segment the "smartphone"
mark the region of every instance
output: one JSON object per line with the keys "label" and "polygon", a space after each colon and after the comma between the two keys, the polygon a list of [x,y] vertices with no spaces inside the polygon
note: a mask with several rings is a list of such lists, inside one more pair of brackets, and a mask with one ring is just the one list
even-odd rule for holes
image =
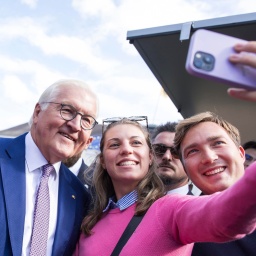
{"label": "smartphone", "polygon": [[[212,80],[226,84],[231,87],[235,87],[242,88],[250,90],[256,90],[256,69],[245,65],[231,63],[228,59],[231,54],[235,52],[233,48],[235,44],[239,43],[243,43],[247,42],[247,41],[208,30],[200,29],[195,31],[191,38],[186,61],[186,70],[192,75],[203,78]],[[246,54],[255,54],[253,53],[243,53]]]}

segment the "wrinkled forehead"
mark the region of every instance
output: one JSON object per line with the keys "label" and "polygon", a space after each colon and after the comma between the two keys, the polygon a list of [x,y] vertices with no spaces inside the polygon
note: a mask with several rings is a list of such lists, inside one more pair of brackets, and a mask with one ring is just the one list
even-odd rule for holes
{"label": "wrinkled forehead", "polygon": [[70,104],[80,110],[82,110],[86,113],[89,107],[90,112],[94,112],[94,116],[98,115],[97,114],[98,108],[97,100],[94,95],[94,94],[85,88],[73,85],[70,86],[65,86],[65,88],[62,88],[59,92],[57,91],[56,95],[54,95],[55,100],[62,103]]}

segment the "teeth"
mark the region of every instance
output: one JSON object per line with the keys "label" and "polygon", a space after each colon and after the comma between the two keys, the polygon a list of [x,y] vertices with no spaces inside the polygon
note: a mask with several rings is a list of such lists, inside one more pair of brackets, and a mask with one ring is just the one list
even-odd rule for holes
{"label": "teeth", "polygon": [[123,162],[122,162],[118,165],[123,166],[135,165],[137,164],[133,161],[125,161]]}
{"label": "teeth", "polygon": [[66,134],[64,133],[62,133],[63,136],[73,141],[74,141],[73,138],[72,138]]}
{"label": "teeth", "polygon": [[206,172],[204,175],[208,176],[216,174],[224,171],[224,168],[222,167],[219,168],[211,171]]}

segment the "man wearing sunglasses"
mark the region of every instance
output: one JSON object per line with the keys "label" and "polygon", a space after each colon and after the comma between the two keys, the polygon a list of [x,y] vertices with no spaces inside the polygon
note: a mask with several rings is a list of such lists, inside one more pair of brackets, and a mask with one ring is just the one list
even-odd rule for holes
{"label": "man wearing sunglasses", "polygon": [[256,141],[249,141],[245,143],[244,142],[243,147],[245,151],[245,158],[244,167],[246,168],[251,164],[256,161]]}
{"label": "man wearing sunglasses", "polygon": [[167,193],[170,194],[176,193],[183,194],[192,194],[191,189],[192,191],[192,185],[188,183],[190,182],[185,172],[181,162],[179,159],[174,157],[173,153],[173,142],[175,134],[175,127],[177,123],[173,122],[174,123],[168,122],[166,124],[160,125],[156,127],[152,134],[153,148],[155,153],[156,159],[157,165],[158,163],[157,173],[163,182],[165,186]]}

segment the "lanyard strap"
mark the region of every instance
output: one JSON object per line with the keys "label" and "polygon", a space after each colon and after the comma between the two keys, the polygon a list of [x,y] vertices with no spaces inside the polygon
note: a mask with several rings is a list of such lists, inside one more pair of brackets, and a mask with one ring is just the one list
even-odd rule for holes
{"label": "lanyard strap", "polygon": [[139,224],[144,216],[145,215],[138,216],[134,215],[127,226],[118,242],[113,251],[111,255],[112,256],[118,256],[122,249],[129,239],[135,230],[136,228]]}

